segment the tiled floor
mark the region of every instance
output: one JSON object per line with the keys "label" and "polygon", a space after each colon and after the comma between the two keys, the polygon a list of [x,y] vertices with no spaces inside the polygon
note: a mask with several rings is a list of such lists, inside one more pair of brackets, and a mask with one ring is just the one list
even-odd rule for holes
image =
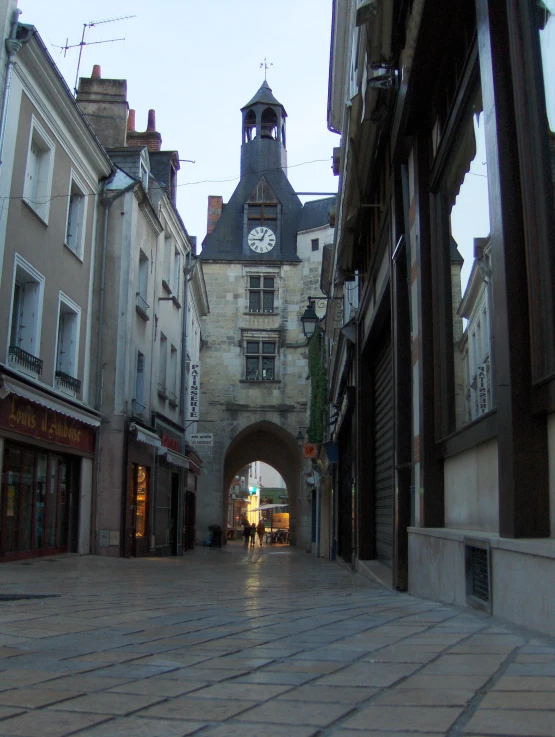
{"label": "tiled floor", "polygon": [[391,592],[340,566],[282,546],[245,552],[240,543],[220,550],[200,549],[179,559],[125,560],[70,556],[0,565],[1,594],[57,594],[56,598],[0,601],[0,737],[183,737],[194,734],[210,737],[363,737],[426,737],[444,735],[451,737],[555,737],[555,644],[516,630],[485,616]]}

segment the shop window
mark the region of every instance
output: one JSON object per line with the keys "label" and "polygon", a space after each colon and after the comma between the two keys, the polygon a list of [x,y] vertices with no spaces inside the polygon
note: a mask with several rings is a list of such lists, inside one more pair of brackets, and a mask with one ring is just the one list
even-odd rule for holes
{"label": "shop window", "polygon": [[[439,210],[438,245],[441,251],[439,259],[441,275],[446,280],[445,303],[450,311],[444,318],[447,323],[443,333],[447,342],[443,385],[449,396],[444,403],[445,411],[442,430],[444,434],[460,428],[490,411],[495,406],[494,381],[492,266],[491,255],[488,172],[485,139],[485,122],[479,83],[471,96],[454,134],[450,139],[442,141],[444,160],[436,202]],[[443,155],[439,149],[438,159]]]}
{"label": "shop window", "polygon": [[249,276],[249,294],[248,296],[249,312],[254,313],[273,313],[275,310],[275,277],[271,276],[258,275],[254,276]]}
{"label": "shop window", "polygon": [[25,172],[23,192],[23,198],[27,205],[47,224],[50,205],[52,175],[54,152],[54,144],[38,121],[33,116],[32,121]]}
{"label": "shop window", "polygon": [[72,174],[70,185],[70,190],[67,217],[65,239],[65,243],[78,257],[82,258],[84,249],[86,202],[85,188],[78,181],[74,174]]}
{"label": "shop window", "polygon": [[273,381],[276,377],[276,342],[272,341],[256,340],[246,340],[246,379],[249,381]]}
{"label": "shop window", "polygon": [[55,374],[58,387],[77,394],[80,390],[81,383],[77,378],[78,351],[80,327],[80,307],[64,295],[60,295],[59,308],[56,365]]}
{"label": "shop window", "polygon": [[22,258],[16,254],[11,316],[9,347],[9,358],[11,363],[36,374],[42,373],[42,361],[38,358],[40,342],[44,285],[44,277]]}
{"label": "shop window", "polygon": [[135,494],[135,534],[136,538],[145,538],[147,530],[147,512],[148,472],[145,466],[133,464],[134,472],[134,478],[136,479]]}

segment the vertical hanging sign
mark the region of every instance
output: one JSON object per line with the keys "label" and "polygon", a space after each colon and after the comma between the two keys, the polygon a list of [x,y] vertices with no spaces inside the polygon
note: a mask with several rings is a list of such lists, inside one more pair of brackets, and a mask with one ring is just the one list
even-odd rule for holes
{"label": "vertical hanging sign", "polygon": [[200,374],[200,368],[199,364],[191,364],[190,387],[189,412],[189,420],[198,420],[199,416],[199,396]]}

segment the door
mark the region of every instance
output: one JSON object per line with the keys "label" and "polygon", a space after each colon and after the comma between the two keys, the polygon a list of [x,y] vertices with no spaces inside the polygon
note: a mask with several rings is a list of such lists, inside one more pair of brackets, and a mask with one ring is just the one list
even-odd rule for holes
{"label": "door", "polygon": [[131,510],[132,524],[132,556],[139,557],[147,554],[149,550],[149,536],[148,517],[150,470],[148,467],[137,464],[132,464],[131,492],[132,500]]}
{"label": "door", "polygon": [[170,550],[172,557],[178,554],[178,528],[179,506],[179,485],[180,475],[177,473],[171,473],[171,498],[170,521]]}

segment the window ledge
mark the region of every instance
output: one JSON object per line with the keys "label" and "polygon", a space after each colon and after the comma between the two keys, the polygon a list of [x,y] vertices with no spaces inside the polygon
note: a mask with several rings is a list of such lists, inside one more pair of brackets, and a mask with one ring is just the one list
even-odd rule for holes
{"label": "window ledge", "polygon": [[84,259],[82,254],[80,254],[73,249],[66,243],[64,241],[64,248],[68,250],[71,254],[73,256],[79,261],[82,263],[84,262]]}
{"label": "window ledge", "polygon": [[7,363],[10,368],[14,371],[20,374],[34,379],[39,380],[40,375],[40,371],[34,371],[21,365],[21,364],[14,360],[9,358]]}
{"label": "window ledge", "polygon": [[44,226],[48,226],[48,216],[44,217],[39,213],[37,209],[33,206],[27,198],[23,197],[22,201],[27,208],[33,213]]}
{"label": "window ledge", "polygon": [[144,321],[149,321],[150,319],[148,315],[140,306],[136,305],[136,311]]}
{"label": "window ledge", "polygon": [[253,316],[269,316],[267,317],[275,316],[279,316],[280,312],[254,312],[248,311],[243,313],[244,315]]}
{"label": "window ledge", "polygon": [[281,380],[277,379],[271,380],[258,380],[240,379],[240,383],[251,384],[261,385],[272,384],[280,384]]}

